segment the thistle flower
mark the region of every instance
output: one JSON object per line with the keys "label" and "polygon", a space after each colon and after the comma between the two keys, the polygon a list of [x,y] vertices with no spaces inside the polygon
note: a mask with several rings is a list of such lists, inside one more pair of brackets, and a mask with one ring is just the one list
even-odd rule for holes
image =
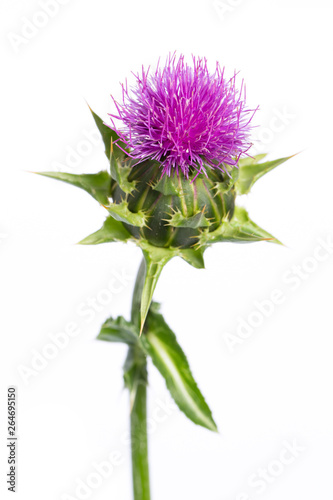
{"label": "thistle flower", "polygon": [[[226,171],[224,165],[236,165],[241,155],[246,154],[251,145],[249,135],[251,127],[250,122],[254,112],[246,108],[243,82],[239,91],[236,87],[236,75],[227,81],[224,76],[224,71],[217,62],[214,74],[209,73],[206,59],[193,57],[193,65],[189,66],[182,55],[177,59],[175,55],[169,55],[164,68],[157,67],[155,73],[151,75],[143,67],[141,74],[134,75],[136,79],[136,85],[130,89],[122,84],[123,93],[122,104],[114,101],[119,115],[111,114],[112,127],[130,150],[130,156],[139,162],[149,159],[159,161],[163,174],[169,175],[183,173],[187,179],[193,169],[198,173],[206,173],[206,166]],[[118,129],[114,120],[120,121],[122,125]]]}

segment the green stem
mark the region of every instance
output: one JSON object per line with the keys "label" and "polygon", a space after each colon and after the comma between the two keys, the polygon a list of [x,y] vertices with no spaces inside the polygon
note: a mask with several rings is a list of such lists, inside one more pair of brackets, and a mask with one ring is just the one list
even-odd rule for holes
{"label": "green stem", "polygon": [[[131,425],[131,439],[132,469],[134,500],[150,500],[148,452],[147,419],[147,396],[146,392],[147,384],[147,363],[145,354],[140,347],[130,347],[128,354],[128,361],[130,358],[133,369],[132,375],[133,387],[131,391],[131,415],[130,419]],[[141,297],[146,271],[146,266],[144,258],[138,272],[133,294],[131,318],[133,322],[140,328],[140,311]]]}
{"label": "green stem", "polygon": [[144,258],[143,258],[140,266],[138,272],[133,293],[132,303],[131,316],[131,321],[135,324],[140,328],[140,319],[141,300],[144,284],[146,273],[146,262]]}

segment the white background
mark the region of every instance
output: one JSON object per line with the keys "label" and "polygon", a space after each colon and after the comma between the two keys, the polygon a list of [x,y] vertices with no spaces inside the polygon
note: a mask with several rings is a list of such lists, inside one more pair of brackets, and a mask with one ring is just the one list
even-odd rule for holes
{"label": "white background", "polygon": [[[218,4],[208,0],[183,0],[155,1],[65,0],[52,17],[40,15],[42,1],[1,0],[1,137],[0,228],[1,316],[0,467],[1,498],[13,498],[6,490],[6,386],[16,384],[18,392],[18,500],[60,500],[84,498],[74,492],[79,481],[91,480],[94,466],[118,451],[123,461],[86,498],[128,500],[132,498],[128,443],[128,403],[122,380],[122,368],[126,347],[95,341],[100,325],[109,315],[128,314],[134,277],[140,262],[140,251],[133,245],[109,244],[92,247],[78,247],[75,243],[101,226],[105,210],[83,192],[68,185],[33,175],[27,171],[57,170],[91,173],[107,167],[101,143],[87,146],[85,134],[95,130],[85,100],[105,119],[112,108],[110,94],[120,96],[120,81],[172,51],[207,57],[212,69],[217,59],[231,76],[235,68],[246,82],[249,106],[261,105],[256,117],[256,152],[268,151],[270,159],[301,153],[258,182],[250,195],[240,199],[254,220],[285,243],[285,247],[263,243],[244,245],[218,244],[206,251],[206,270],[197,271],[177,258],[169,263],[158,284],[155,298],[163,303],[163,311],[186,353],[200,387],[212,409],[220,431],[218,435],[195,426],[176,409],[158,410],[161,422],[153,418],[158,407],[169,399],[159,373],[150,366],[149,410],[152,499],[232,500],[333,498],[331,472],[333,463],[332,348],[332,287],[333,256],[322,246],[333,239],[332,186],[332,11],[329,0],[227,0]],[[66,331],[74,322],[78,334],[68,345],[24,377],[21,370],[31,369],[37,353],[49,352],[50,335]],[[258,302],[268,301],[274,289],[279,289],[283,304],[271,306],[270,317],[258,317]],[[123,283],[115,282],[120,291],[112,294],[112,302],[100,304],[116,272],[131,276]],[[238,336],[240,320],[261,322],[243,340]],[[287,444],[300,448],[285,466],[279,459]],[[269,470],[261,489],[248,483],[250,477],[257,479],[260,468]],[[77,165],[69,170],[68,153],[83,147],[85,153],[76,157]],[[226,339],[237,338],[240,342],[231,349]],[[29,32],[27,20],[41,26]],[[98,311],[88,304],[95,297]]]}

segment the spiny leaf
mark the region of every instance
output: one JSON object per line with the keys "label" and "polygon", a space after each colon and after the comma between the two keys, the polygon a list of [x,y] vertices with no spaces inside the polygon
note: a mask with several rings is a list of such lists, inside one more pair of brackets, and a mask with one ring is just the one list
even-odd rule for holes
{"label": "spiny leaf", "polygon": [[121,161],[115,154],[115,149],[120,149],[112,144],[111,145],[110,166],[110,170],[112,178],[116,181],[119,186],[124,192],[129,194],[134,190],[136,185],[136,181],[128,181],[128,176],[131,170],[131,161],[127,160],[127,162]]}
{"label": "spiny leaf", "polygon": [[211,224],[204,214],[204,211],[199,211],[192,216],[188,217],[184,216],[179,210],[175,211],[167,221],[167,225],[175,227],[193,228],[194,229],[200,227],[209,227]]}
{"label": "spiny leaf", "polygon": [[238,163],[238,167],[241,168],[249,165],[256,164],[267,156],[267,153],[262,153],[264,154],[259,154],[252,157],[250,156],[239,160]]}
{"label": "spiny leaf", "polygon": [[144,335],[141,336],[141,341],[148,354],[151,356],[153,362],[164,378],[167,386],[173,398],[179,407],[191,421],[208,429],[213,431],[217,431],[216,425],[213,419],[212,414],[193,377],[186,356],[178,343],[175,335],[166,323],[163,317],[154,306],[149,311]]}
{"label": "spiny leaf", "polygon": [[129,345],[136,344],[139,339],[138,331],[131,322],[126,321],[121,315],[115,319],[109,317],[102,326],[99,334],[96,339],[112,342],[120,342],[125,343]]}
{"label": "spiny leaf", "polygon": [[143,250],[144,259],[139,271],[142,277],[141,281],[142,283],[141,288],[133,295],[137,298],[132,307],[132,322],[139,325],[141,335],[152,300],[154,291],[161,273],[164,267],[173,257],[178,256],[194,267],[200,269],[204,268],[203,254],[206,247],[185,249],[177,248],[165,248],[153,246],[143,239],[139,239],[134,242]]}
{"label": "spiny leaf", "polygon": [[240,227],[243,232],[247,232],[252,235],[254,235],[263,240],[266,240],[270,242],[282,245],[282,243],[271,234],[265,230],[261,228],[251,220],[249,216],[247,211],[242,207],[236,207],[234,216],[232,220],[233,227]]}
{"label": "spiny leaf", "polygon": [[105,221],[102,228],[88,236],[79,242],[79,244],[86,245],[91,245],[104,243],[111,242],[115,242],[119,241],[124,242],[131,238],[131,235],[123,225],[122,223],[116,220],[110,216]]}
{"label": "spiny leaf", "polygon": [[240,166],[239,173],[239,177],[235,184],[237,194],[241,195],[248,194],[255,182],[261,177],[270,171],[286,161],[293,157],[291,156],[263,163],[251,163],[243,164],[243,166]]}
{"label": "spiny leaf", "polygon": [[141,247],[144,257],[146,265],[144,283],[141,295],[140,314],[140,335],[142,332],[145,322],[157,283],[164,266],[176,255],[176,252],[170,249],[157,247],[151,245],[144,240],[138,240],[137,244]]}
{"label": "spiny leaf", "polygon": [[179,249],[179,256],[192,266],[198,269],[203,269],[205,266],[204,261],[203,254],[205,250],[205,247],[201,247],[197,249],[192,248],[186,249]]}
{"label": "spiny leaf", "polygon": [[[126,144],[123,143],[116,132],[106,125],[105,125],[103,121],[89,106],[91,112],[95,122],[101,134],[104,143],[105,149],[105,153],[108,159],[110,159],[111,142],[116,143],[120,145],[122,149],[126,150]],[[124,153],[120,148],[116,147],[114,149],[114,155],[120,158],[126,157]]]}
{"label": "spiny leaf", "polygon": [[108,211],[116,220],[135,226],[140,227],[144,227],[146,224],[146,217],[143,211],[140,210],[136,213],[129,211],[128,204],[125,200],[120,203],[116,204],[117,203],[112,203],[105,206]]}
{"label": "spiny leaf", "polygon": [[87,192],[97,200],[100,204],[104,204],[108,203],[108,197],[110,196],[111,184],[111,178],[108,172],[102,171],[95,174],[74,174],[59,172],[37,172],[38,174],[68,183],[85,190]]}
{"label": "spiny leaf", "polygon": [[200,236],[198,246],[200,246],[218,242],[224,242],[245,243],[261,241],[268,241],[281,244],[276,238],[253,222],[249,217],[245,209],[241,207],[236,207],[234,215],[230,221],[225,220],[221,225],[221,226],[214,231],[209,233],[207,230],[202,232]]}

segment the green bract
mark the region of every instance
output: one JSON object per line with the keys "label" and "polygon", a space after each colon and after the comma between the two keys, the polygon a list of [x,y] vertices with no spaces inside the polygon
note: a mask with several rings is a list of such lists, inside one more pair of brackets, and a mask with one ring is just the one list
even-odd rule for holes
{"label": "green bract", "polygon": [[288,159],[284,158],[275,161],[261,162],[265,155],[240,160],[237,167],[223,166],[227,173],[215,169],[207,168],[207,176],[194,172],[187,178],[180,176],[161,176],[161,170],[158,162],[151,160],[138,163],[126,153],[125,144],[120,141],[116,133],[104,124],[96,114],[92,112],[96,124],[102,136],[110,169],[94,174],[77,175],[57,172],[45,172],[41,174],[73,184],[85,190],[107,209],[108,215],[101,229],[82,240],[80,244],[96,244],[117,241],[133,241],[142,249],[146,264],[144,285],[141,293],[140,316],[140,326],[142,331],[157,281],[164,266],[172,257],[179,256],[195,267],[204,268],[203,254],[206,248],[214,242],[229,242],[242,243],[264,241],[279,243],[277,239],[251,221],[245,209],[237,207],[235,203],[236,195],[247,194],[253,185],[260,177]]}
{"label": "green bract", "polygon": [[[161,178],[161,170],[157,162],[146,161],[127,170],[128,174],[127,181],[135,186],[130,193],[126,193],[117,182],[113,183],[111,195],[114,203],[108,209],[112,216],[119,205],[125,210],[130,210],[128,215],[122,219],[128,231],[137,239],[144,239],[154,246],[168,248],[190,248],[199,242],[203,229],[211,232],[218,228],[224,220],[230,220],[234,214],[235,191],[234,185],[230,186],[228,190],[223,191],[218,185],[225,185],[228,181],[227,175],[215,170],[208,170],[208,177],[199,176],[194,180],[176,176],[172,177],[165,175]],[[120,169],[127,164],[126,160],[120,163]]]}

